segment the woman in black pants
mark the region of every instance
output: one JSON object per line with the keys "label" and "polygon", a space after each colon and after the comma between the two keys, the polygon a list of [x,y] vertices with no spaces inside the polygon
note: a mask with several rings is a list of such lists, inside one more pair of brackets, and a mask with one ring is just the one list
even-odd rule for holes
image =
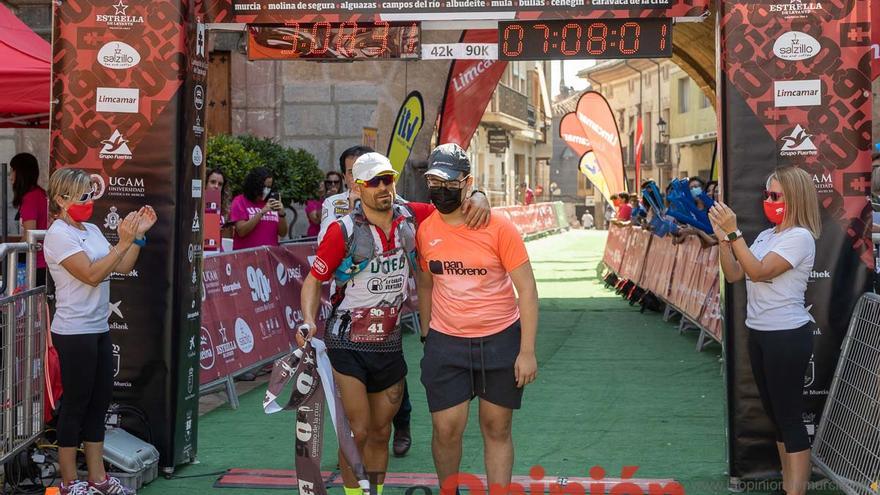
{"label": "woman in black pants", "polygon": [[802,418],[804,377],[812,352],[815,323],[805,306],[805,293],[815,257],[815,241],[820,235],[821,223],[815,186],[809,174],[803,170],[788,166],[777,169],[767,180],[763,206],[767,219],[776,226],[760,233],[751,246],[747,245],[737,227],[736,216],[728,206],[719,202],[710,210],[709,216],[716,234],[722,241],[720,251],[721,264],[726,280],[731,283],[746,279],[747,293],[747,312],[746,325],[749,330],[749,353],[751,366],[763,406],[775,427],[777,447],[782,465],[784,494],[804,495],[810,476],[810,442]]}
{"label": "woman in black pants", "polygon": [[[57,428],[62,495],[131,494],[117,479],[108,477],[103,466],[104,419],[112,397],[113,383],[112,344],[109,333],[109,276],[111,272],[127,273],[133,269],[141,248],[146,244],[145,232],[156,222],[156,214],[149,205],[129,214],[115,227],[120,241],[114,246],[107,241],[99,228],[86,221],[92,216],[93,190],[89,174],[77,169],[61,169],[52,174],[49,183],[49,216],[54,219],[44,239],[45,258],[56,289],[56,308],[52,323],[52,338],[60,359],[63,393]],[[88,482],[77,480],[76,451],[82,441],[88,470]]]}

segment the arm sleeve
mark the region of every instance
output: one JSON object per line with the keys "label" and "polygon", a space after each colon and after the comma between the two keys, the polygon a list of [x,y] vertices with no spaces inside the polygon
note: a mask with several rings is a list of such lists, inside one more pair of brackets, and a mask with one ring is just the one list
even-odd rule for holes
{"label": "arm sleeve", "polygon": [[415,217],[417,223],[420,224],[426,220],[431,214],[433,214],[436,208],[433,204],[427,203],[410,202],[406,205],[411,208]]}
{"label": "arm sleeve", "polygon": [[523,240],[515,226],[509,221],[502,221],[499,227],[497,239],[498,245],[497,249],[503,266],[508,273],[509,273],[530,260]]}
{"label": "arm sleeve", "polygon": [[805,259],[814,254],[815,250],[815,241],[810,233],[803,229],[798,229],[790,235],[784,237],[770,250],[785,259],[792,267],[796,267],[802,263]]}
{"label": "arm sleeve", "polygon": [[78,239],[70,231],[59,229],[48,231],[45,237],[43,248],[45,258],[47,262],[59,264],[71,256],[80,252],[84,251]]}
{"label": "arm sleeve", "polygon": [[230,209],[229,220],[230,222],[245,221],[249,220],[250,218],[246,208],[243,203],[243,196],[239,195],[233,199]]}
{"label": "arm sleeve", "polygon": [[342,231],[337,222],[332,222],[327,229],[326,233],[318,246],[315,260],[310,271],[315,278],[323,282],[331,279],[334,273],[341,263],[345,254],[345,241],[342,234]]}
{"label": "arm sleeve", "polygon": [[[38,220],[39,216],[40,201],[38,195],[28,193],[24,197],[20,209],[20,221]],[[45,203],[41,206],[45,209],[49,206]]]}

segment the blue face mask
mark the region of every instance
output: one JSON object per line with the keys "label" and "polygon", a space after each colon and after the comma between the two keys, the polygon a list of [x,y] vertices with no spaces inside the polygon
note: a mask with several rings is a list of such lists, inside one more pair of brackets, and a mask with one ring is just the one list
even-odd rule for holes
{"label": "blue face mask", "polygon": [[693,198],[697,198],[701,195],[703,191],[701,187],[695,187],[690,189]]}

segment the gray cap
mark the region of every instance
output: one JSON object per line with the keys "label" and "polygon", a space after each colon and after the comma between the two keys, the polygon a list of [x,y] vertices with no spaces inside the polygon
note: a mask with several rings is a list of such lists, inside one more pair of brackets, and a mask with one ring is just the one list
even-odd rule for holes
{"label": "gray cap", "polygon": [[437,146],[431,153],[428,160],[428,169],[424,174],[435,176],[445,180],[455,180],[459,178],[459,174],[462,173],[466,176],[470,175],[471,169],[470,163],[466,153],[460,146],[454,143],[448,143]]}

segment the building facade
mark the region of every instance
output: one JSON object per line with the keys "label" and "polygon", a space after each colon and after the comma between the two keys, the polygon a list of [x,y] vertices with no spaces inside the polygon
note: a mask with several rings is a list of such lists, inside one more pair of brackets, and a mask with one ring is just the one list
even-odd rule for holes
{"label": "building facade", "polygon": [[546,81],[550,80],[551,64],[542,62],[509,62],[504,72],[468,148],[471,159],[476,186],[486,192],[493,206],[520,204],[523,198],[520,184],[525,183],[535,191],[537,201],[550,200],[552,195],[550,164],[553,142],[551,113]]}

